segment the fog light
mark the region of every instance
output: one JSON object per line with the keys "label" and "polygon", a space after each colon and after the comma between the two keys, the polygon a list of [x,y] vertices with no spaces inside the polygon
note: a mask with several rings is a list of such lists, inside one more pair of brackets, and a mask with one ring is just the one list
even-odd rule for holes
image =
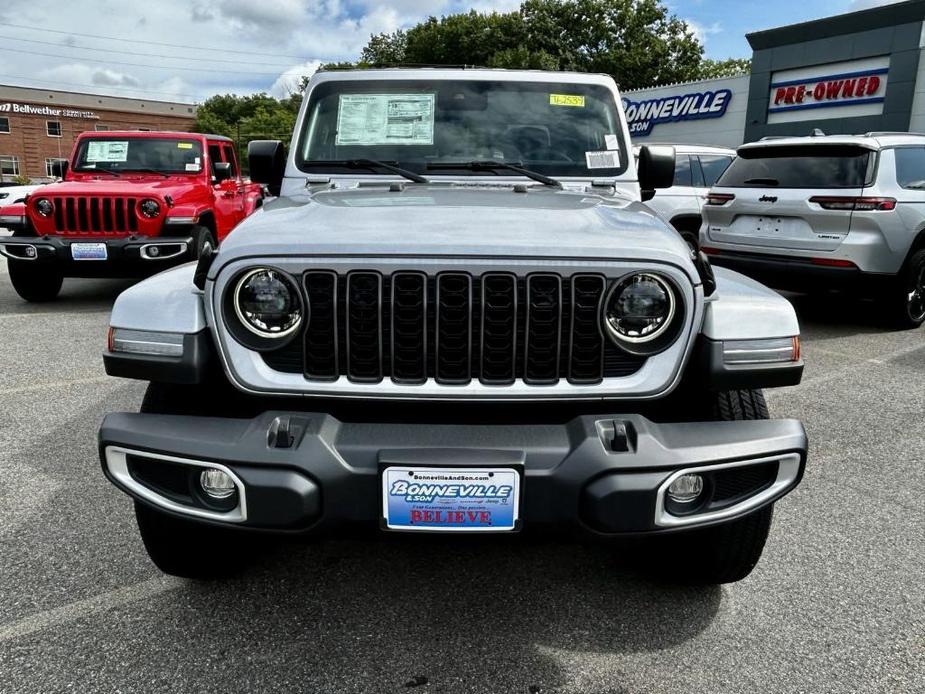
{"label": "fog light", "polygon": [[146,249],[148,257],[157,258],[160,254],[160,249],[156,246],[151,246]]}
{"label": "fog light", "polygon": [[26,257],[31,258],[35,258],[37,254],[36,248],[33,246],[26,246],[24,249],[24,253]]}
{"label": "fog light", "polygon": [[674,502],[682,504],[686,504],[695,501],[700,495],[704,487],[703,478],[697,474],[684,474],[674,480],[668,488],[667,494],[669,499]]}
{"label": "fog light", "polygon": [[225,472],[214,468],[210,468],[203,471],[200,475],[200,485],[207,496],[213,499],[220,500],[228,499],[235,493],[236,489],[233,479]]}

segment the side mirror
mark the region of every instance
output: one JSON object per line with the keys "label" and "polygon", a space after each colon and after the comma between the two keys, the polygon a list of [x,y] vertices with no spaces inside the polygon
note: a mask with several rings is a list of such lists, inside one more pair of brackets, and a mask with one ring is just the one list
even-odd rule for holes
{"label": "side mirror", "polygon": [[69,166],[69,162],[66,160],[54,160],[51,165],[51,171],[52,177],[57,178],[64,178]]}
{"label": "side mirror", "polygon": [[282,142],[277,140],[253,140],[248,145],[248,152],[249,174],[252,181],[266,185],[271,194],[275,196],[279,195],[286,164],[286,149]]}
{"label": "side mirror", "polygon": [[655,189],[668,188],[673,185],[675,169],[675,150],[672,146],[645,145],[640,148],[637,166],[639,186],[644,192],[652,191],[651,195],[647,198],[643,196],[644,200],[652,199]]}
{"label": "side mirror", "polygon": [[214,176],[217,183],[221,183],[231,178],[231,162],[214,162],[213,165]]}

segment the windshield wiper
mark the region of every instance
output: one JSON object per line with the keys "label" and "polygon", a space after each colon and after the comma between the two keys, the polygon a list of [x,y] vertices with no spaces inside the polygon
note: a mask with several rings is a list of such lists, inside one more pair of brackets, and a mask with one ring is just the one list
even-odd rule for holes
{"label": "windshield wiper", "polygon": [[152,168],[143,168],[145,167],[137,168],[134,167],[121,170],[125,171],[140,172],[157,174],[162,176],[165,178],[169,178],[169,174],[159,170]]}
{"label": "windshield wiper", "polygon": [[563,189],[562,183],[557,180],[534,171],[521,167],[519,164],[489,160],[483,161],[455,162],[435,162],[427,165],[427,170],[466,169],[473,171],[489,171],[496,172],[501,169],[512,171],[548,186]]}
{"label": "windshield wiper", "polygon": [[420,175],[387,162],[363,158],[358,159],[342,160],[309,160],[304,162],[304,165],[314,167],[338,167],[354,169],[367,169],[369,170],[382,169],[401,176],[416,183],[430,183],[428,179]]}
{"label": "windshield wiper", "polygon": [[104,168],[95,168],[81,167],[77,167],[72,170],[79,172],[94,173],[106,173],[116,177],[121,177],[121,174],[116,171]]}
{"label": "windshield wiper", "polygon": [[763,178],[761,177],[757,177],[755,178],[751,178],[744,181],[745,184],[752,184],[774,186],[778,186],[779,182],[777,179],[768,177]]}

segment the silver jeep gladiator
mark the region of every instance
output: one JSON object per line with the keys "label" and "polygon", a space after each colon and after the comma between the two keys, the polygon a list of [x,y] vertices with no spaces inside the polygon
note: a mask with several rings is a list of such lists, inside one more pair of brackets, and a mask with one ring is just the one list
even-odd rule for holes
{"label": "silver jeep gladiator", "polygon": [[250,175],[278,196],[242,223],[214,253],[146,280],[121,294],[113,309],[105,363],[108,374],[150,381],[140,413],[109,413],[98,432],[102,467],[109,480],[133,498],[141,536],[152,560],[166,573],[192,577],[220,576],[243,566],[261,533],[300,535],[363,527],[387,533],[571,533],[600,538],[644,538],[651,567],[673,580],[711,584],[741,580],[761,556],[776,501],[800,483],[808,444],[800,421],[770,419],[761,388],[798,384],[802,373],[798,321],[788,301],[743,275],[712,267],[640,200],[673,180],[673,150],[643,146],[635,163],[618,89],[609,76],[529,71],[435,69],[322,71],[310,79],[288,155],[279,141],[256,141],[249,146]]}

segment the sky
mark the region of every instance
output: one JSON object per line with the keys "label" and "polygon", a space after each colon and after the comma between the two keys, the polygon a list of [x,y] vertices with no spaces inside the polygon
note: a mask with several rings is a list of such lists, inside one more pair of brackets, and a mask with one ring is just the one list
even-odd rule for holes
{"label": "sky", "polygon": [[[0,5],[0,84],[48,88],[170,101],[200,102],[214,94],[268,92],[279,98],[294,90],[302,74],[311,74],[319,63],[356,59],[371,34],[409,27],[428,16],[451,14],[463,11],[509,11],[519,6],[519,0],[394,0],[385,3],[374,0],[102,0],[96,1],[4,0]],[[737,0],[665,0],[672,13],[687,21],[703,43],[708,58],[751,57],[745,33],[883,4],[890,0],[778,0],[770,4]]]}

